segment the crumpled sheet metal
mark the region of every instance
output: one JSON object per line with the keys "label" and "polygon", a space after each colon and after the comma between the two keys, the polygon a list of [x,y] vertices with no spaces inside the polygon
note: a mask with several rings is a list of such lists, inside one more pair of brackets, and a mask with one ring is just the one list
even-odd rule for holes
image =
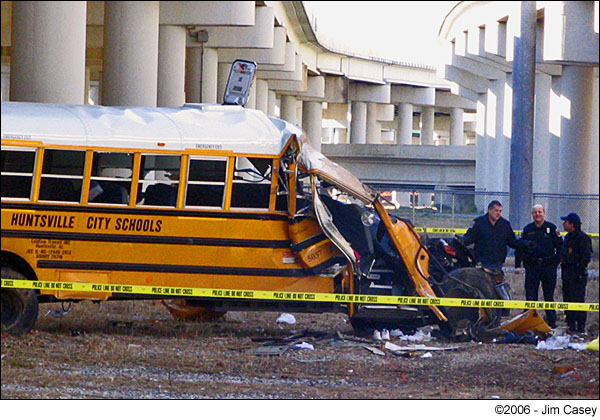
{"label": "crumpled sheet metal", "polygon": [[371,203],[377,198],[377,192],[365,185],[353,174],[341,166],[333,162],[311,146],[305,137],[301,136],[298,140],[300,148],[300,153],[298,159],[299,165],[308,172],[328,181],[366,203]]}

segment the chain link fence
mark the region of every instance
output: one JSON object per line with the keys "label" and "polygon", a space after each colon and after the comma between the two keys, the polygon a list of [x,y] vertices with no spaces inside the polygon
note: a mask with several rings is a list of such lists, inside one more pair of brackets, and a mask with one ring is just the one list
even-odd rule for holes
{"label": "chain link fence", "polygon": [[[383,196],[399,208],[391,212],[398,216],[410,219],[416,227],[428,228],[468,229],[471,225],[474,218],[486,213],[489,202],[496,199],[503,204],[503,216],[510,221],[510,194],[505,192],[498,192],[440,189],[414,189],[397,189],[384,192]],[[546,209],[546,220],[556,225],[562,231],[562,221],[560,217],[572,212],[578,213],[582,220],[582,229],[593,236],[597,237],[599,230],[599,195],[565,194],[533,193],[533,204],[542,204]],[[512,226],[516,230],[521,230],[524,226]]]}

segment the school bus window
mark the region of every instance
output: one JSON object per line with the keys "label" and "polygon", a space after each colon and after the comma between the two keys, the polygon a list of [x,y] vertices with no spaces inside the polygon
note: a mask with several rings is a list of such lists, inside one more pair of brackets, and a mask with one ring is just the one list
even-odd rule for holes
{"label": "school bus window", "polygon": [[133,169],[133,153],[99,152],[94,152],[90,185],[89,197],[88,202],[93,203],[120,204],[125,205],[129,203],[131,184]]}
{"label": "school bus window", "polygon": [[269,209],[272,168],[272,159],[255,158],[237,157],[235,163],[234,177],[233,181],[232,190],[231,208],[244,209]]}
{"label": "school bus window", "polygon": [[224,200],[227,169],[227,158],[204,158],[191,156],[188,171],[188,178],[185,205],[187,207],[206,207],[223,208]]}
{"label": "school bus window", "polygon": [[177,199],[181,161],[181,156],[171,155],[160,155],[142,154],[139,178],[139,188],[142,190],[138,194],[138,205],[176,207]]}
{"label": "school bus window", "polygon": [[79,202],[81,194],[85,161],[85,151],[46,149],[44,155],[39,200],[44,201]]}
{"label": "school bus window", "polygon": [[23,199],[27,200],[31,199],[36,153],[36,149],[8,148],[1,150],[1,194],[2,198],[17,199]]}
{"label": "school bus window", "polygon": [[279,211],[288,212],[288,198],[289,194],[288,181],[288,176],[286,172],[288,168],[288,162],[282,159],[280,163],[278,174],[277,192],[276,197],[275,210]]}

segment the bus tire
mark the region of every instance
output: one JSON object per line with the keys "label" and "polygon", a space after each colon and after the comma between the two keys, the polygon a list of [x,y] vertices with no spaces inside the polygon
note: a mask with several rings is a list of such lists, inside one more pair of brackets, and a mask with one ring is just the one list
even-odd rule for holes
{"label": "bus tire", "polygon": [[[14,335],[20,335],[30,331],[33,327],[38,317],[38,298],[35,290],[27,289],[17,289],[1,288],[1,320],[2,332]],[[25,279],[25,276],[9,267],[3,266],[1,272],[3,279]]]}
{"label": "bus tire", "polygon": [[[482,269],[468,267],[466,268],[460,268],[451,272],[449,281],[452,282],[444,297],[450,298],[493,299],[500,299],[495,289],[493,280]],[[462,307],[443,307],[443,310],[448,319],[450,324],[453,329],[464,327],[468,324],[474,325],[480,317],[480,311],[478,308]],[[485,314],[487,318],[485,327],[492,328],[499,324],[501,315],[501,309],[485,308]],[[455,278],[465,283],[472,288],[477,290],[478,294],[466,289],[458,282],[452,279]]]}

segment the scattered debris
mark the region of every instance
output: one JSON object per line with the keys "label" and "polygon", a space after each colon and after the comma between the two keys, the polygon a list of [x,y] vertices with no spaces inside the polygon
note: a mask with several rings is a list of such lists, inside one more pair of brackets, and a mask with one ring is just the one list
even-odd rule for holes
{"label": "scattered debris", "polygon": [[396,330],[394,331],[399,331],[399,335],[398,336],[396,332],[393,336],[397,337],[401,340],[413,342],[418,341],[431,341],[432,337],[431,338],[431,334],[429,331],[425,333],[421,330],[417,330],[413,335],[404,335],[400,330]]}
{"label": "scattered debris", "polygon": [[65,302],[63,301],[61,305],[61,309],[52,310],[48,310],[45,315],[46,317],[51,316],[57,318],[62,318],[67,314],[69,313],[72,307],[72,306],[71,302]]}
{"label": "scattered debris", "polygon": [[304,363],[310,363],[321,362],[325,362],[330,361],[330,359],[324,358],[321,358],[317,359],[313,359],[309,360],[303,359],[293,359],[296,360],[297,362]]}
{"label": "scattered debris", "polygon": [[592,341],[587,345],[586,349],[592,351],[599,351],[599,339],[597,336],[596,339]]}
{"label": "scattered debris", "polygon": [[374,330],[373,336],[373,340],[378,341],[382,341],[382,337],[380,332],[378,330]]}
{"label": "scattered debris", "polygon": [[571,342],[571,337],[568,335],[563,335],[561,336],[553,336],[544,341],[540,341],[536,346],[536,350],[560,350],[570,348],[579,351],[586,350],[590,343],[575,343]]}
{"label": "scattered debris", "polygon": [[280,356],[288,350],[291,346],[286,344],[287,345],[271,345],[261,346],[254,350],[254,354],[259,355]]}
{"label": "scattered debris", "polygon": [[567,334],[562,336],[553,336],[543,341],[538,342],[537,347],[536,345],[536,350],[556,350],[565,349],[569,346],[570,338]]}
{"label": "scattered debris", "polygon": [[419,344],[411,346],[399,346],[394,344],[390,342],[385,343],[385,348],[389,350],[394,352],[411,351],[448,351],[457,350],[461,348],[457,346],[451,347],[434,347],[426,346],[423,344]]}
{"label": "scattered debris", "polygon": [[559,373],[563,374],[574,370],[576,369],[576,367],[572,365],[561,365],[557,366],[554,366],[552,370],[553,373]]}
{"label": "scattered debris", "polygon": [[381,356],[385,356],[385,352],[377,348],[369,346],[363,346],[363,347],[371,352],[376,355]]}
{"label": "scattered debris", "polygon": [[396,337],[404,335],[402,331],[399,329],[393,329],[395,330],[391,330],[390,333],[391,337]]}
{"label": "scattered debris", "polygon": [[496,332],[507,331],[522,335],[526,335],[528,331],[546,336],[551,334],[552,330],[536,310],[532,309],[521,313],[503,322],[496,328],[489,330],[489,332]]}
{"label": "scattered debris", "polygon": [[296,320],[294,316],[292,314],[284,313],[277,318],[276,322],[279,324],[284,323],[289,324],[291,325],[296,324]]}
{"label": "scattered debris", "polygon": [[575,374],[576,370],[577,369],[574,369],[570,371],[561,375],[560,378],[565,378],[570,376],[574,374]]}
{"label": "scattered debris", "polygon": [[307,343],[303,341],[303,342],[295,344],[290,347],[293,349],[303,349],[314,350],[314,346],[311,344]]}
{"label": "scattered debris", "polygon": [[421,358],[429,358],[433,357],[432,353],[428,352],[424,353],[422,356],[421,354]]}
{"label": "scattered debris", "polygon": [[128,350],[137,349],[141,349],[142,347],[141,345],[135,344],[129,344],[128,346]]}
{"label": "scattered debris", "polygon": [[588,343],[569,343],[569,348],[574,349],[578,351],[586,350],[588,345]]}
{"label": "scattered debris", "polygon": [[387,329],[383,329],[381,335],[381,339],[385,341],[389,341],[390,339],[390,334],[388,330]]}
{"label": "scattered debris", "polygon": [[74,329],[70,331],[70,335],[73,337],[79,336],[83,334],[83,333],[78,330]]}
{"label": "scattered debris", "polygon": [[500,344],[509,344],[513,343],[522,344],[530,344],[537,345],[540,338],[531,331],[528,331],[524,334],[520,334],[512,331],[508,331],[503,337],[493,339],[493,342]]}

